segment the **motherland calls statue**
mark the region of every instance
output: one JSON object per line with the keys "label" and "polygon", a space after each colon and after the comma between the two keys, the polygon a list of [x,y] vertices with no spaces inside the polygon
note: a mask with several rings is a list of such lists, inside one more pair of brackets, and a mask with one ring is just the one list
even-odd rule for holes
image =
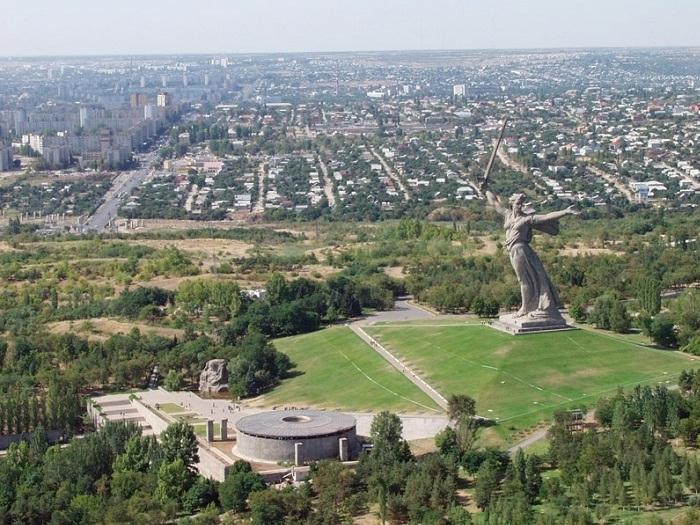
{"label": "motherland calls statue", "polygon": [[506,235],[505,244],[512,265],[520,285],[522,304],[517,313],[501,316],[496,326],[509,332],[514,333],[567,328],[566,323],[558,309],[560,304],[557,292],[547,274],[540,259],[530,245],[534,229],[553,235],[559,234],[559,219],[567,215],[578,215],[571,205],[564,210],[539,215],[525,208],[525,195],[518,192],[509,198],[509,207],[505,207],[488,186],[488,176],[502,138],[506,123],[504,122],[497,144],[490,161],[481,187],[489,202],[504,218],[504,228]]}

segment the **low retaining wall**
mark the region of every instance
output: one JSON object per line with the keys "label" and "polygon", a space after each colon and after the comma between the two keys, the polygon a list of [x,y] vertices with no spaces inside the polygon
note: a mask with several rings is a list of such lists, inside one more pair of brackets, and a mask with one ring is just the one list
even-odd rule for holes
{"label": "low retaining wall", "polygon": [[[5,450],[9,448],[11,444],[23,441],[30,441],[33,436],[33,432],[27,432],[25,433],[4,435],[0,436],[0,450]],[[52,444],[61,440],[62,432],[58,430],[50,430],[44,432],[45,435],[48,442]]]}

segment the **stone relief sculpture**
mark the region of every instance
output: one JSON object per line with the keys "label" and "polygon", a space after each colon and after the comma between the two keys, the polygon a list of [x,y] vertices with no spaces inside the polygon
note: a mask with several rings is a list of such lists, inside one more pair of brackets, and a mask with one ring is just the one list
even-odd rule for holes
{"label": "stone relief sculpture", "polygon": [[214,359],[209,361],[208,361],[205,367],[200,374],[199,387],[199,392],[218,392],[228,390],[228,372],[226,359]]}

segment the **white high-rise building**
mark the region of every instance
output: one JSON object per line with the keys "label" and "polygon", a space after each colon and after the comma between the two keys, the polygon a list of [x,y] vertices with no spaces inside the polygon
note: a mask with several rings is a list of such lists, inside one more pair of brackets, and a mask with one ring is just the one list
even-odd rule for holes
{"label": "white high-rise building", "polygon": [[465,84],[455,84],[457,85],[453,85],[453,96],[456,97],[462,97],[466,96],[466,88]]}
{"label": "white high-rise building", "polygon": [[165,92],[162,92],[157,95],[156,103],[158,107],[167,107],[169,106],[171,101],[169,93]]}

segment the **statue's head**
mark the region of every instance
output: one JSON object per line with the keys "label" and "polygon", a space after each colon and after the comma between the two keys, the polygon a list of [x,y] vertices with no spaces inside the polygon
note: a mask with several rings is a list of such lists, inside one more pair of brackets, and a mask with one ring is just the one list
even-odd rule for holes
{"label": "statue's head", "polygon": [[509,199],[509,203],[514,214],[519,215],[523,215],[523,206],[525,202],[525,195],[522,193],[516,193],[511,195]]}

